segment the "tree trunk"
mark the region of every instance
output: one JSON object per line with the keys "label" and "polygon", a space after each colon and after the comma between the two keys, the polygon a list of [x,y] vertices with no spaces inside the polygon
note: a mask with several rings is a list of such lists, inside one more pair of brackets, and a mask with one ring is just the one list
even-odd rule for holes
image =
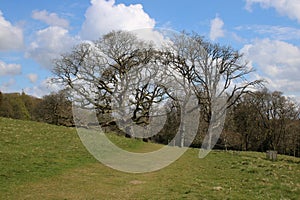
{"label": "tree trunk", "polygon": [[134,138],[134,135],[130,126],[127,126],[125,129],[125,137],[130,138]]}
{"label": "tree trunk", "polygon": [[185,131],[186,131],[185,126],[185,122],[184,118],[181,122],[180,131],[180,147],[184,147],[185,141]]}

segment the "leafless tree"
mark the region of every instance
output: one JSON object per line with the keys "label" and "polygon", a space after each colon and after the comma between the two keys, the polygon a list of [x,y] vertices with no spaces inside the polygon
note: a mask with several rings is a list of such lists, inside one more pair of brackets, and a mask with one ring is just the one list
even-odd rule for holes
{"label": "leafless tree", "polygon": [[113,112],[113,105],[118,108],[118,114],[122,116],[122,123],[126,125],[128,121],[133,121],[138,124],[148,123],[149,111],[152,105],[163,100],[163,89],[157,84],[151,81],[153,77],[156,77],[159,72],[155,67],[144,67],[150,65],[155,57],[156,51],[151,43],[145,41],[137,38],[133,33],[122,31],[113,31],[92,42],[85,42],[75,46],[72,52],[65,54],[59,59],[55,61],[55,67],[53,71],[56,77],[54,80],[63,84],[74,92],[73,99],[80,103],[81,107],[95,107],[99,115]]}
{"label": "leafless tree", "polygon": [[[197,96],[197,100],[204,120],[212,126],[206,127],[212,132],[220,128],[219,119],[223,117],[226,109],[234,104],[239,97],[253,86],[259,85],[262,81],[258,80],[249,81],[245,78],[253,71],[246,63],[242,62],[242,55],[230,47],[225,47],[205,41],[202,37],[196,34],[189,35],[184,33],[172,37],[170,44],[163,50],[155,48],[153,44],[137,38],[134,34],[122,31],[113,31],[92,42],[85,42],[78,45],[69,53],[65,54],[55,62],[54,74],[56,75],[56,80],[75,91],[74,100],[78,99],[82,107],[94,106],[100,114],[111,113],[117,110],[116,115],[121,117],[120,123],[127,124],[132,121],[138,125],[150,123],[150,110],[168,98],[180,102],[181,116],[181,146],[184,146],[186,116],[198,107],[191,107],[189,103],[193,93]],[[175,80],[178,87],[168,85],[171,79]],[[158,116],[162,113],[154,113]],[[124,125],[125,129],[130,128]]]}
{"label": "leafless tree", "polygon": [[193,89],[198,98],[202,115],[206,122],[210,124],[207,128],[212,130],[221,127],[218,123],[225,113],[226,109],[232,106],[239,98],[242,94],[247,92],[257,86],[262,84],[263,80],[248,80],[247,78],[253,71],[244,60],[242,54],[230,47],[213,44],[204,40],[203,38],[197,34],[190,34],[182,33],[182,34],[174,36],[171,45],[167,47],[167,52],[169,52],[167,58],[174,69],[183,77],[183,84],[187,84],[189,88]]}

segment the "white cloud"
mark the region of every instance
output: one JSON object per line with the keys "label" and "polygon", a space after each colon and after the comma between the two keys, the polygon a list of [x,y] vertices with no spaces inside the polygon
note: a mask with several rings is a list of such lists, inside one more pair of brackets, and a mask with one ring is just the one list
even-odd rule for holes
{"label": "white cloud", "polygon": [[41,98],[42,97],[46,95],[47,95],[52,92],[56,92],[62,89],[62,87],[58,85],[51,82],[51,77],[44,79],[41,83],[36,85],[37,86],[32,87],[28,87],[24,89],[24,92],[27,94],[37,97]]}
{"label": "white cloud", "polygon": [[285,15],[292,19],[296,19],[300,24],[300,11],[299,13],[300,7],[300,1],[298,0],[246,0],[246,9],[250,11],[252,11],[252,5],[256,3],[260,4],[260,6],[264,8],[268,8],[272,7],[276,9],[276,11],[282,15]]}
{"label": "white cloud", "polygon": [[39,20],[45,23],[50,26],[57,26],[65,28],[68,28],[69,26],[69,22],[65,19],[60,18],[56,13],[50,13],[45,10],[40,11],[36,10],[32,12],[32,18],[38,20]]}
{"label": "white cloud", "polygon": [[4,18],[2,13],[0,10],[0,51],[4,51],[15,50],[21,49],[23,46],[23,33],[22,29],[16,26],[14,26],[8,21]]}
{"label": "white cloud", "polygon": [[41,30],[39,30],[36,34],[35,41],[31,42],[31,43],[26,53],[26,57],[28,57],[32,58],[39,63],[42,67],[50,69],[53,67],[52,64],[53,59],[57,58],[63,53],[68,51],[77,42],[75,38],[70,36],[68,30],[65,29],[60,27],[54,26],[52,26],[45,29]]}
{"label": "white cloud", "polygon": [[224,23],[222,19],[218,17],[216,17],[212,20],[211,21],[211,25],[210,32],[209,36],[212,41],[214,41],[221,37],[224,37],[224,31],[223,29]]}
{"label": "white cloud", "polygon": [[38,79],[38,75],[33,73],[29,74],[28,73],[27,77],[30,81],[32,83],[36,83],[36,82]]}
{"label": "white cloud", "polygon": [[148,14],[144,12],[142,5],[140,4],[131,5],[127,6],[123,4],[115,4],[115,0],[91,0],[91,6],[87,10],[85,15],[86,19],[82,26],[82,29],[80,34],[83,39],[98,39],[102,35],[107,33],[112,30],[126,30],[130,31],[138,29],[149,28],[154,28],[155,24],[155,20],[151,18]]}
{"label": "white cloud", "polygon": [[281,26],[261,25],[251,25],[249,26],[240,26],[235,28],[236,30],[241,31],[241,30],[252,31],[255,33],[266,36],[267,37],[276,40],[299,40],[300,38],[300,29],[292,27]]}
{"label": "white cloud", "polygon": [[21,74],[21,65],[17,64],[8,64],[0,60],[0,76],[5,76],[10,75],[12,76]]}
{"label": "white cloud", "polygon": [[14,78],[10,78],[7,82],[2,83],[0,86],[0,91],[5,93],[14,92],[16,91],[13,89],[12,89],[16,84],[16,80]]}
{"label": "white cloud", "polygon": [[241,51],[250,62],[251,65],[256,65],[259,71],[263,72],[263,76],[267,79],[271,88],[274,89],[290,93],[296,92],[300,92],[300,81],[299,77],[300,71],[300,48],[289,43],[277,40],[263,39],[259,39],[250,44],[245,45]]}

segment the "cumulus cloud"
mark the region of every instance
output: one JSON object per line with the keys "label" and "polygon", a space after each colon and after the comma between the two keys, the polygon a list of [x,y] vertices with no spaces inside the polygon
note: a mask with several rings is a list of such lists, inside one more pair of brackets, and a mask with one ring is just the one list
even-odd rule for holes
{"label": "cumulus cloud", "polygon": [[28,73],[27,77],[31,83],[36,83],[38,79],[38,75],[33,73],[29,74]]}
{"label": "cumulus cloud", "polygon": [[112,30],[127,30],[129,31],[138,29],[149,28],[153,28],[155,25],[155,20],[151,18],[148,14],[144,12],[142,5],[140,4],[131,5],[127,6],[123,4],[115,4],[115,0],[91,0],[91,6],[87,10],[85,14],[85,21],[82,26],[82,29],[80,34],[83,39],[98,39],[102,35],[107,33]]}
{"label": "cumulus cloud", "polygon": [[300,49],[299,47],[289,43],[277,40],[263,39],[259,39],[250,44],[245,45],[241,51],[250,62],[251,65],[255,65],[263,74],[263,75],[269,83],[272,89],[288,92],[300,92],[300,81],[299,77],[300,71]]}
{"label": "cumulus cloud", "polygon": [[49,13],[49,12],[45,10],[39,11],[40,10],[36,10],[32,12],[32,18],[38,20],[39,20],[45,23],[50,26],[60,26],[58,27],[68,28],[69,26],[69,22],[65,19],[60,18],[56,13]]}
{"label": "cumulus cloud", "polygon": [[5,19],[1,11],[0,12],[0,51],[18,50],[19,49],[23,47],[23,33],[22,29],[16,26],[13,26],[10,22]]}
{"label": "cumulus cloud", "polygon": [[221,37],[224,37],[224,31],[223,29],[224,23],[222,19],[218,17],[216,17],[212,20],[211,21],[211,25],[210,32],[209,36],[212,41],[214,41]]}
{"label": "cumulus cloud", "polygon": [[31,43],[28,49],[27,48],[26,57],[32,58],[39,63],[42,67],[50,69],[53,67],[52,64],[53,59],[57,58],[63,53],[68,51],[77,41],[74,37],[70,36],[68,30],[64,29],[65,28],[54,26],[52,26],[45,29],[41,30],[39,30],[36,34],[35,41],[31,42]]}
{"label": "cumulus cloud", "polygon": [[298,0],[246,0],[246,9],[250,11],[252,11],[252,5],[258,3],[261,7],[265,8],[269,8],[272,7],[276,9],[276,11],[282,15],[285,15],[292,19],[296,19],[300,24],[300,11],[299,13],[300,7],[300,1]]}
{"label": "cumulus cloud", "polygon": [[0,60],[0,76],[5,76],[10,75],[12,76],[21,74],[21,65],[17,64],[8,64]]}

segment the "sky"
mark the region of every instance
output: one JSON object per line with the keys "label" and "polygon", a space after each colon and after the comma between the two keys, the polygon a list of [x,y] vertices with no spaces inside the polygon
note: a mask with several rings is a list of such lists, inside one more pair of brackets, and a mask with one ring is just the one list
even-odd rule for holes
{"label": "sky", "polygon": [[271,90],[277,90],[300,101],[300,0],[294,0],[179,0],[168,1],[158,0],[50,0],[31,0],[27,1],[11,0],[0,0],[0,92],[24,92],[34,96],[41,97],[59,88],[48,81],[54,76],[51,72],[53,67],[52,60],[59,57],[62,53],[67,52],[75,45],[83,41],[97,39],[112,30],[125,30],[132,31],[145,28],[165,28],[178,31],[196,32],[212,42],[229,45],[243,53],[245,58],[256,70],[253,76],[267,80],[266,86]]}

